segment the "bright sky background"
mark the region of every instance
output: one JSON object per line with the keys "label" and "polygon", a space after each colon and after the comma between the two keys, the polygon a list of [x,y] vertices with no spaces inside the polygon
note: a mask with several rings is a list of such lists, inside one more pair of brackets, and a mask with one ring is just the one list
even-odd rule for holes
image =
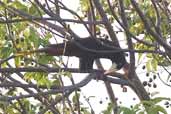
{"label": "bright sky background", "polygon": [[[86,96],[87,98],[91,96],[96,96],[91,98],[90,97],[90,102],[96,114],[99,114],[101,111],[105,109],[107,105],[110,101],[104,85],[104,82],[95,80],[92,80],[89,84],[82,88],[81,89],[81,102],[85,104],[83,105],[89,107],[83,96]],[[139,102],[138,98],[137,97],[133,91],[129,88],[127,87],[128,89],[127,93],[123,93],[121,88],[120,85],[112,84],[113,89],[116,96],[116,97],[120,99],[118,101],[119,105],[122,105],[130,107],[130,105],[132,105]],[[167,86],[166,86],[157,78],[154,82],[158,84],[156,89],[146,87],[146,90],[150,92],[157,92],[160,94],[158,94],[153,97],[171,97],[171,88]],[[73,31],[82,37],[84,37],[88,36],[88,32],[86,30],[82,25],[78,24],[71,25],[71,27],[72,28],[74,28]],[[75,11],[77,11],[79,2],[79,0],[62,0],[60,1],[64,2],[67,7]],[[142,70],[142,66],[144,65],[138,65],[136,70],[138,75],[142,81],[144,80],[148,81],[150,79],[145,76],[146,70]],[[79,64],[78,58],[74,57],[70,57],[68,66],[71,67],[78,68],[78,64]],[[76,83],[80,82],[87,74],[73,74],[75,82]],[[103,60],[102,63],[104,65],[105,69],[108,69],[111,65],[111,61],[109,60]],[[66,12],[63,12],[61,13],[63,18],[67,18],[71,16],[73,16],[72,15]],[[163,70],[162,70],[158,72],[160,73],[161,71],[163,79],[166,80],[168,75],[169,74],[163,73]],[[64,78],[69,81],[65,81],[65,85],[72,85],[70,81],[64,77]],[[124,38],[123,34],[117,34],[120,38]],[[123,43],[121,46],[125,48],[127,46]],[[54,42],[52,39],[52,43],[57,43],[55,42]],[[102,104],[100,104],[100,101],[102,101]],[[95,68],[96,68],[95,64],[94,67]],[[135,100],[132,99],[136,98],[135,99]],[[122,40],[124,39],[119,39]]]}
{"label": "bright sky background", "polygon": [[[98,114],[106,107],[104,107],[109,101],[108,94],[107,96],[106,90],[106,89],[103,82],[101,81],[92,80],[87,86],[86,86],[82,88],[82,93],[81,91],[82,96],[84,95],[87,97],[92,96],[96,96],[92,98],[91,97],[90,102],[91,104],[96,113],[97,114]],[[123,94],[121,86],[119,85],[112,84],[114,92],[119,99],[119,103],[121,101],[124,106],[128,106],[129,107],[131,105],[139,102],[138,98],[136,96],[132,90],[128,88],[128,92]],[[158,78],[153,82],[157,83],[157,87],[156,89],[150,88],[147,87],[146,90],[150,92],[158,92],[160,93],[154,96],[155,97],[163,97],[161,96],[167,97],[171,97],[171,88],[167,86],[165,86]],[[72,28],[74,27],[74,31],[83,37],[89,36],[88,35],[86,29],[81,25],[73,24],[75,25],[71,25],[71,29]],[[79,0],[62,0],[65,4],[66,6],[75,11],[77,10],[79,2]],[[138,65],[140,66],[137,66],[137,73],[141,80],[146,80],[150,79],[145,76],[146,70],[142,70],[142,65]],[[75,57],[71,57],[69,63],[69,67],[78,67],[78,59]],[[74,78],[76,82],[78,82],[86,76],[88,74],[74,74]],[[110,67],[111,63],[112,62],[108,60],[106,61],[102,61],[106,69],[107,69]],[[70,14],[66,13],[67,12],[63,12],[61,13],[63,18],[68,18]],[[162,74],[165,79],[167,78],[167,74],[163,73]],[[65,84],[65,85],[72,84],[67,81]],[[123,37],[122,33],[121,35],[120,33],[119,37]],[[80,101],[85,101],[85,99],[84,98],[80,98],[83,99]],[[104,103],[100,104],[100,102],[101,101]],[[125,44],[121,45],[125,47]],[[133,100],[133,98],[136,98],[136,100]],[[87,106],[88,106],[86,102],[84,102]],[[161,71],[158,72],[162,72],[162,69]],[[106,98],[107,97],[107,100]]]}

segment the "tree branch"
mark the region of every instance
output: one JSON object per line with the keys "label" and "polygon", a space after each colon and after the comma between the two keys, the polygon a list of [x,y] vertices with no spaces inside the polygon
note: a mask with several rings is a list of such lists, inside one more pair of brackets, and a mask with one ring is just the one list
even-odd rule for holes
{"label": "tree branch", "polygon": [[162,36],[161,36],[157,33],[152,30],[150,26],[151,25],[143,13],[140,9],[136,1],[135,0],[131,0],[131,2],[134,8],[138,14],[144,24],[144,25],[146,29],[153,37],[153,38],[157,40],[159,44],[161,44],[167,51],[171,52],[171,47],[168,45],[167,44],[163,39]]}
{"label": "tree branch", "polygon": [[[31,93],[27,95],[23,95],[11,97],[5,97],[7,96],[3,97],[3,95],[0,99],[1,101],[5,101],[3,100],[10,102],[8,101],[14,100],[18,100],[24,98],[35,97],[39,97],[40,95],[44,95],[55,94],[64,92],[64,93],[69,91],[73,91],[78,89],[86,85],[93,79],[97,79],[97,77],[103,77],[98,75],[103,75],[103,73],[101,73],[95,72],[97,73],[92,73],[87,76],[81,81],[79,83],[69,86],[65,86],[61,87],[57,86],[53,87],[53,89],[48,91],[36,93]],[[40,88],[39,87],[34,87],[37,85],[31,85],[16,83],[8,83],[10,82],[6,83],[0,84],[0,87],[12,87],[10,86],[16,87],[20,87],[25,88],[29,87],[30,89],[30,87],[37,88]],[[129,85],[127,81],[125,80],[120,79],[116,79],[108,77],[104,77],[106,78],[101,78],[101,80],[103,80],[108,81],[112,83],[119,84]],[[41,87],[42,87],[44,86],[40,86],[41,89]]]}

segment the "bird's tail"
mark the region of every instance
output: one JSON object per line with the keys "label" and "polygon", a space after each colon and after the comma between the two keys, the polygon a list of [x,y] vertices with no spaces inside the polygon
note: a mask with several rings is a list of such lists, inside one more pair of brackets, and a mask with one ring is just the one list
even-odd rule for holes
{"label": "bird's tail", "polygon": [[23,56],[30,55],[36,53],[41,53],[46,52],[44,50],[46,49],[45,48],[33,50],[20,51],[15,54],[15,56]]}

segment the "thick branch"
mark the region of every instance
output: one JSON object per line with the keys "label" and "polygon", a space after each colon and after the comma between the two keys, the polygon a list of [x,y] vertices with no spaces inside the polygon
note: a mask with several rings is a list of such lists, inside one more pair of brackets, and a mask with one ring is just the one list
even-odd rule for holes
{"label": "thick branch", "polygon": [[31,17],[33,18],[27,17],[29,18],[18,19],[6,20],[2,20],[1,18],[0,23],[0,24],[13,23],[23,22],[26,21],[43,21],[41,20],[48,21],[59,21],[59,20],[63,22],[77,23],[80,24],[94,24],[99,25],[100,24],[104,24],[103,21],[83,21],[71,19],[60,19],[62,18],[58,19],[60,18],[48,17]]}
{"label": "thick branch", "polygon": [[136,11],[144,24],[144,25],[146,29],[158,42],[159,43],[167,50],[170,52],[171,52],[170,49],[171,51],[171,47],[168,45],[167,44],[160,35],[160,34],[157,33],[152,30],[150,26],[149,20],[147,20],[146,16],[145,16],[139,7],[136,1],[135,0],[131,0],[131,2]]}
{"label": "thick branch", "polygon": [[[102,73],[99,73],[95,72],[97,73],[92,73],[87,76],[83,80],[78,83],[74,85],[69,86],[57,87],[58,86],[54,87],[57,89],[52,88],[54,89],[48,91],[36,93],[30,93],[32,94],[18,96],[12,97],[2,97],[0,98],[1,102],[3,100],[9,101],[14,100],[18,100],[23,98],[34,97],[39,97],[41,95],[46,95],[60,93],[71,91],[77,90],[78,89],[88,84],[92,79],[96,79],[97,76],[102,77],[98,75],[102,75]],[[111,83],[120,84],[128,85],[128,82],[125,80],[120,79],[116,79],[108,77],[107,79],[107,77],[102,79],[103,80],[105,80],[111,82]],[[4,84],[6,83],[2,84],[0,84],[1,87],[8,87],[6,86],[11,87],[9,86],[18,87],[23,87],[23,85],[25,89],[27,87],[31,87],[35,88],[35,85],[20,84],[16,84],[16,83],[13,85],[9,83]]]}
{"label": "thick branch", "polygon": [[[11,73],[26,72],[40,72],[53,73],[63,71],[67,71],[75,73],[83,73],[78,70],[80,69],[72,68],[53,68],[55,67],[51,68],[39,67],[26,67],[24,68],[1,68],[0,71],[2,73],[9,72],[7,73]],[[89,72],[100,71],[98,70],[89,70],[91,71],[87,71]]]}
{"label": "thick branch", "polygon": [[107,17],[107,16],[102,6],[103,5],[101,5],[99,0],[93,0],[93,2],[101,17],[103,22],[106,24],[104,24],[106,28],[106,31],[107,29],[109,36],[110,34],[110,38],[114,41],[114,43],[118,45],[119,48],[119,44],[116,34],[114,32],[112,25]]}

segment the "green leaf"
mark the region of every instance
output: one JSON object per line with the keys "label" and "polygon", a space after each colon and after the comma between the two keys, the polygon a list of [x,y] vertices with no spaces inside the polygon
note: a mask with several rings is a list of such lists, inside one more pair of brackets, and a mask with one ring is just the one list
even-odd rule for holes
{"label": "green leaf", "polygon": [[48,78],[48,74],[43,72],[34,72],[28,73],[28,72],[24,74],[24,79],[28,81],[34,80],[37,81],[38,86],[39,85],[45,85],[49,88],[52,84],[50,80]]}
{"label": "green leaf", "polygon": [[126,107],[120,107],[120,113],[123,114],[136,114],[134,111]]}
{"label": "green leaf", "polygon": [[132,5],[131,4],[130,0],[124,0],[125,6],[128,7],[130,6],[128,5]]}
{"label": "green leaf", "polygon": [[38,59],[39,64],[40,63],[47,64],[53,61],[54,61],[54,57],[52,56],[42,56],[40,55]]}
{"label": "green leaf", "polygon": [[146,108],[148,110],[145,110],[149,113],[147,114],[157,114],[157,112],[161,112],[165,114],[167,114],[165,109],[162,107],[158,105],[157,104],[164,100],[170,100],[170,98],[161,97],[157,97],[157,98],[152,99],[148,101],[141,101],[141,103],[137,104],[136,108],[137,107],[143,106],[141,105],[143,104]]}
{"label": "green leaf", "polygon": [[4,102],[8,103],[8,97],[3,95],[0,95],[0,102],[3,103],[1,102],[5,103]]}
{"label": "green leaf", "polygon": [[22,64],[19,63],[21,62],[21,58],[20,57],[16,57],[15,60],[15,66],[18,67]]}
{"label": "green leaf", "polygon": [[23,32],[24,37],[28,38],[30,35],[30,29],[29,28],[25,28]]}
{"label": "green leaf", "polygon": [[157,71],[158,61],[156,59],[152,59],[151,64],[152,67],[154,71]]}
{"label": "green leaf", "polygon": [[138,56],[138,62],[140,62],[140,60],[143,54],[141,53],[139,53]]}
{"label": "green leaf", "polygon": [[0,51],[0,54],[1,58],[6,58],[10,56],[13,51],[14,50],[10,47],[2,47]]}
{"label": "green leaf", "polygon": [[148,60],[146,64],[147,72],[150,72],[151,70],[151,60]]}
{"label": "green leaf", "polygon": [[150,114],[155,114],[159,113],[159,112],[163,114],[167,114],[167,111],[162,107],[158,105],[153,105],[155,106],[152,106],[148,112]]}
{"label": "green leaf", "polygon": [[88,10],[89,6],[89,1],[87,0],[80,0],[81,10],[84,12]]}
{"label": "green leaf", "polygon": [[[37,82],[38,85],[46,85],[46,81],[48,82],[46,77],[47,77],[47,74],[42,72],[37,72],[37,73],[34,73],[33,79],[35,79]],[[45,81],[46,80],[46,81]]]}
{"label": "green leaf", "polygon": [[140,112],[137,113],[139,114],[145,114],[145,112],[144,111],[140,111]]}
{"label": "green leaf", "polygon": [[38,12],[38,8],[36,8],[33,4],[29,9],[29,14],[31,14],[33,16],[40,16],[40,13]]}
{"label": "green leaf", "polygon": [[9,5],[18,9],[22,11],[28,12],[28,9],[26,5],[25,5],[21,2],[17,0],[14,1],[9,4]]}
{"label": "green leaf", "polygon": [[77,96],[79,100],[80,96],[80,93],[76,92],[78,93],[74,95],[72,99],[73,103],[77,103]]}
{"label": "green leaf", "polygon": [[37,48],[40,46],[40,38],[36,30],[32,27],[29,28],[29,33],[30,33],[28,38],[29,38],[30,41],[34,43],[34,47]]}
{"label": "green leaf", "polygon": [[32,78],[33,80],[34,72],[26,72],[24,75],[24,79],[27,81],[31,81]]}
{"label": "green leaf", "polygon": [[102,111],[103,114],[111,114],[112,111],[114,106],[112,103],[109,103],[107,107],[107,109]]}
{"label": "green leaf", "polygon": [[170,98],[162,97],[158,97],[150,100],[155,104],[156,104],[164,100],[170,100]]}
{"label": "green leaf", "polygon": [[58,78],[52,81],[52,85],[54,85],[61,86],[61,82]]}
{"label": "green leaf", "polygon": [[92,114],[94,113],[90,113],[88,110],[88,108],[82,107],[81,108],[81,112],[83,112],[83,114]]}
{"label": "green leaf", "polygon": [[153,58],[153,55],[150,53],[149,53],[145,56],[148,58]]}

